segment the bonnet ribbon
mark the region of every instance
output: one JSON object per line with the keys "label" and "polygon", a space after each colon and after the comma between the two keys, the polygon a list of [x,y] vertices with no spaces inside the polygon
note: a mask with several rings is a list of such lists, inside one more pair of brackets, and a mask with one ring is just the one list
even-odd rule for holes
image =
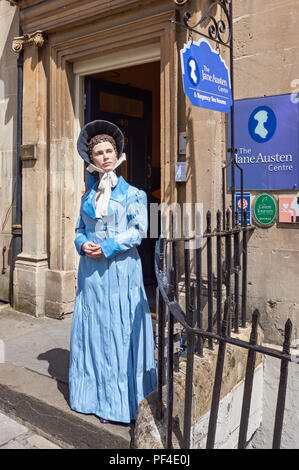
{"label": "bonnet ribbon", "polygon": [[94,170],[100,173],[105,173],[100,180],[98,187],[101,192],[100,196],[96,204],[96,217],[100,218],[107,215],[108,211],[108,204],[110,199],[111,193],[111,187],[113,187],[117,184],[118,178],[113,171],[115,169],[126,159],[126,155],[123,153],[114,166],[113,169],[107,172],[97,167],[91,163],[87,168],[87,169],[91,174]]}

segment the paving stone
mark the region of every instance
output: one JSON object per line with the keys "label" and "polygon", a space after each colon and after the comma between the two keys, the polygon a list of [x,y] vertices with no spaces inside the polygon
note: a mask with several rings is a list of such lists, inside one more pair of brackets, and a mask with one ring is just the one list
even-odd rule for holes
{"label": "paving stone", "polygon": [[61,448],[50,441],[41,436],[34,434],[28,438],[28,443],[31,447],[39,449],[61,449]]}
{"label": "paving stone", "polygon": [[4,414],[0,412],[0,449],[59,449],[61,448],[45,438],[44,437],[34,433],[25,426],[21,424]]}
{"label": "paving stone", "polygon": [[0,412],[0,446],[5,444],[11,440],[22,434],[26,433],[28,430],[26,427],[13,420],[4,414]]}

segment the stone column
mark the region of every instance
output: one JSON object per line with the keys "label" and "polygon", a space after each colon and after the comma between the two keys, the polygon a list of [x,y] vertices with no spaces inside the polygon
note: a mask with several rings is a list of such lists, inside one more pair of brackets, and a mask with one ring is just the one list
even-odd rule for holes
{"label": "stone column", "polygon": [[49,266],[46,276],[46,297],[45,308],[47,316],[59,318],[65,314],[73,312],[75,296],[75,255],[74,242],[75,230],[74,208],[78,190],[74,183],[74,99],[73,92],[74,78],[71,65],[63,60],[54,46],[51,50],[51,62],[50,77],[51,81],[50,92],[50,163],[49,186],[49,251],[50,255]]}
{"label": "stone column", "polygon": [[14,36],[18,33],[19,19],[19,15],[16,7],[12,7],[8,2],[0,2],[0,116],[0,218],[1,222],[0,233],[0,252],[1,260],[0,283],[0,299],[11,300],[10,282],[12,274],[12,245],[13,241],[12,232],[12,225],[16,223],[15,214],[15,208],[16,202],[14,191],[16,179],[16,135],[17,87],[17,57],[11,50],[11,42]]}
{"label": "stone column", "polygon": [[22,178],[22,252],[17,256],[14,273],[14,289],[13,308],[22,311],[37,317],[45,314],[45,274],[48,269],[47,240],[47,101],[47,85],[45,67],[45,50],[31,43],[24,49],[23,98]]}

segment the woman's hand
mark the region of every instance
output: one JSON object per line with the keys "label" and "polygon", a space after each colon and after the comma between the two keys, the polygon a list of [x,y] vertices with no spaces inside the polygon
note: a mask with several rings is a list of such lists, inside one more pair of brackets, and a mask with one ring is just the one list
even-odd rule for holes
{"label": "woman's hand", "polygon": [[95,244],[92,242],[86,242],[81,246],[82,250],[86,255],[91,257],[93,258],[97,258],[103,256],[103,252],[100,246],[100,245]]}

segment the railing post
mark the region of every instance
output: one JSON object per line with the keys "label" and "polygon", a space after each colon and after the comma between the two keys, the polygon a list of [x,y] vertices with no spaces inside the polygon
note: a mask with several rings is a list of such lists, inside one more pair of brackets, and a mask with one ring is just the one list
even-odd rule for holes
{"label": "railing post", "polygon": [[[173,403],[173,390],[174,386],[173,377],[173,354],[174,332],[174,320],[169,308],[168,309],[168,330],[167,353],[167,430],[166,445],[167,449],[172,449],[172,425]],[[169,292],[168,296],[170,302],[173,302],[175,298],[175,271],[172,265],[169,272],[170,278]]]}
{"label": "railing post", "polygon": [[[174,293],[174,294],[177,300],[178,298],[178,274],[177,259],[178,257],[177,242],[173,241],[172,246],[172,265],[174,269],[173,277]],[[173,212],[172,221],[172,234],[173,238],[175,238],[177,227],[176,228],[177,221],[177,217]]]}
{"label": "railing post", "polygon": [[[246,328],[246,324],[247,294],[247,231],[245,230],[243,231],[242,248],[242,255],[243,259],[242,266],[242,328]],[[245,229],[246,228],[247,222],[247,212],[245,209],[243,213],[243,218],[242,225]]]}
{"label": "railing post", "polygon": [[209,422],[206,449],[213,449],[215,442],[216,429],[218,413],[223,372],[224,361],[225,357],[226,345],[225,339],[227,334],[227,325],[228,313],[230,309],[230,298],[226,298],[225,302],[224,317],[222,323],[222,338],[224,339],[219,340],[219,344],[216,367],[213,390],[212,399]]}
{"label": "railing post", "polygon": [[221,244],[221,234],[220,236],[221,228],[221,212],[219,209],[217,212],[217,248],[216,253],[217,259],[217,334],[221,335],[221,321],[222,299],[222,260],[221,253],[222,255]]}
{"label": "railing post", "polygon": [[[162,421],[163,413],[163,394],[162,394],[164,378],[164,360],[165,338],[165,304],[159,289],[158,290],[158,353],[158,362],[157,366],[158,371],[157,378],[158,403],[157,412],[157,419]],[[160,237],[159,267],[159,273],[163,273],[164,261],[164,247],[166,243],[166,239]]]}
{"label": "railing post", "polygon": [[[239,333],[239,267],[240,263],[239,244],[239,230],[237,230],[234,234],[234,271],[235,285],[234,300],[235,304],[234,317],[234,331],[235,333]],[[236,229],[239,229],[239,216],[238,211],[236,211],[235,216],[235,225]]]}
{"label": "railing post", "polygon": [[[247,437],[248,424],[252,392],[254,373],[255,366],[256,354],[255,350],[249,349],[246,370],[244,388],[241,417],[239,435],[238,445],[238,449],[243,449],[246,447]],[[250,344],[255,345],[257,344],[258,326],[259,314],[258,310],[255,310],[252,316],[252,327],[250,339]]]}
{"label": "railing post", "polygon": [[226,204],[225,191],[225,171],[226,167],[223,167],[222,170],[222,209],[223,215],[222,213],[223,225],[223,232],[225,229],[225,208]]}
{"label": "railing post", "polygon": [[[197,293],[197,325],[199,329],[202,329],[202,248],[197,246],[195,255],[196,257],[196,273]],[[199,335],[197,340],[197,344],[196,351],[200,356],[203,356],[203,341],[202,336]]]}
{"label": "railing post", "polygon": [[[190,254],[189,243],[185,241],[184,242],[184,260],[185,282],[185,308],[186,316],[188,316],[188,312],[190,307]],[[188,214],[184,214],[184,234],[185,238],[187,238],[189,234],[189,221]]]}
{"label": "railing post", "polygon": [[[230,219],[230,211],[231,210],[227,209],[226,214],[226,224],[225,247],[226,267],[225,272],[226,270],[225,276],[226,274],[226,298],[231,300],[231,242]],[[230,335],[231,329],[230,308],[230,304],[229,306],[227,318],[227,333],[229,337]]]}
{"label": "railing post", "polygon": [[[273,443],[272,449],[280,449],[283,422],[285,406],[286,394],[288,371],[288,366],[289,362],[286,358],[281,360],[280,378],[276,410],[274,430]],[[290,354],[290,348],[292,329],[292,323],[290,319],[288,319],[285,325],[284,341],[283,348],[283,354],[288,355]]]}
{"label": "railing post", "polygon": [[[213,285],[212,262],[212,237],[208,235],[211,234],[211,213],[212,212],[208,211],[206,216],[207,220],[207,228],[206,232],[208,236],[207,239],[207,270],[208,292],[208,331],[212,333],[213,327]],[[209,348],[213,350],[213,343],[212,338],[209,337],[208,342]]]}
{"label": "railing post", "polygon": [[[183,449],[190,449],[191,416],[192,404],[193,373],[194,356],[195,338],[195,334],[187,332],[187,360],[186,369],[185,392],[184,424],[183,439]],[[186,319],[189,326],[194,327],[195,325],[194,307],[195,297],[195,287],[196,286],[192,285],[190,293],[191,293],[190,300],[189,308],[186,314]]]}

